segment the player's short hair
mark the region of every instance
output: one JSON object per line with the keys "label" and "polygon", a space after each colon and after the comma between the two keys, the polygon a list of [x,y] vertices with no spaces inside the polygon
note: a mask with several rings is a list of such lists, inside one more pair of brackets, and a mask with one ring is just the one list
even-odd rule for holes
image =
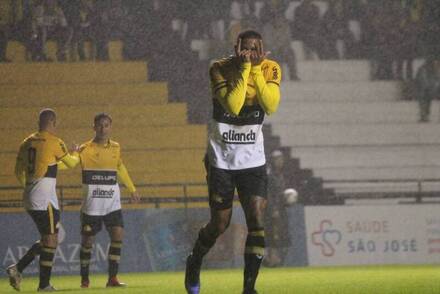
{"label": "player's short hair", "polygon": [[94,120],[94,124],[96,125],[100,120],[105,118],[109,120],[110,122],[111,123],[112,123],[112,119],[110,115],[108,113],[102,112],[103,113],[99,113],[95,115]]}
{"label": "player's short hair", "polygon": [[43,128],[47,126],[49,122],[55,120],[56,118],[56,113],[53,109],[49,108],[45,108],[41,110],[39,114],[39,119],[38,123],[40,128]]}
{"label": "player's short hair", "polygon": [[245,39],[255,39],[262,40],[262,35],[256,31],[252,30],[247,30],[240,33],[237,38],[237,42],[240,39],[244,40]]}

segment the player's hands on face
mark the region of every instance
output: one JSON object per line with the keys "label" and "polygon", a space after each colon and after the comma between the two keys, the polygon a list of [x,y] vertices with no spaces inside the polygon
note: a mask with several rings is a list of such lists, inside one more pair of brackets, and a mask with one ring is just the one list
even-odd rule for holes
{"label": "player's hands on face", "polygon": [[238,41],[238,43],[236,49],[236,55],[241,61],[243,63],[251,62],[251,58],[252,50],[242,49],[242,41],[241,37]]}
{"label": "player's hands on face", "polygon": [[131,195],[130,202],[133,203],[139,203],[140,199],[140,197],[138,193],[136,192],[135,192],[131,193]]}
{"label": "player's hands on face", "polygon": [[267,56],[270,52],[265,52],[263,48],[263,42],[262,40],[258,40],[256,43],[256,50],[252,50],[252,53],[250,59],[252,65],[260,65],[261,63]]}

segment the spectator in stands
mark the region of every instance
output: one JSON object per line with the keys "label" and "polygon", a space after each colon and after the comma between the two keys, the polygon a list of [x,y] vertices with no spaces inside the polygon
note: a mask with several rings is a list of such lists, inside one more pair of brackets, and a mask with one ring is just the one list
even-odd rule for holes
{"label": "spectator in stands", "polygon": [[105,61],[109,59],[108,44],[110,40],[111,34],[111,27],[110,12],[112,4],[109,0],[96,0],[95,5],[95,13],[94,17],[95,21],[94,26],[94,31],[96,50],[95,54],[96,59],[101,61]]}
{"label": "spectator in stands", "polygon": [[292,30],[291,28],[292,38],[294,39],[303,41],[305,54],[307,59],[312,59],[312,53],[320,54],[320,49],[321,45],[319,36],[320,26],[320,21],[319,8],[310,0],[303,0],[301,4],[295,9],[294,16],[294,20],[292,23]]}
{"label": "spectator in stands", "polygon": [[396,58],[396,54],[397,50],[400,50],[399,45],[399,21],[398,2],[391,1],[375,2],[374,12],[369,15],[373,18],[371,19],[372,29],[372,56],[371,58],[373,70],[373,79],[386,80],[392,79],[394,78],[392,66]]}
{"label": "spectator in stands", "polygon": [[57,61],[66,61],[66,52],[71,36],[71,31],[68,26],[66,18],[63,11],[56,0],[42,0],[39,5],[35,6],[32,13],[32,59],[35,61],[50,61],[47,56],[46,43],[48,39],[55,39],[57,43]]}
{"label": "spectator in stands", "polygon": [[420,116],[419,122],[429,122],[431,100],[440,98],[440,55],[439,51],[432,52],[432,53],[427,57],[426,61],[422,67],[420,67],[417,73],[415,82],[416,86],[416,98],[419,100]]}
{"label": "spectator in stands", "polygon": [[[329,8],[322,17],[321,26],[321,36],[323,39],[322,57],[325,59],[334,59],[351,58],[353,55],[354,37],[349,28],[347,15],[342,0],[333,0],[329,2]],[[338,44],[342,44],[341,48],[339,48]]]}
{"label": "spectator in stands", "polygon": [[94,51],[95,35],[94,31],[96,22],[96,14],[94,4],[94,2],[90,0],[71,0],[62,2],[65,15],[72,32],[72,38],[70,44],[70,61],[76,61],[78,56],[80,61],[84,61],[86,59],[85,48],[84,48],[86,39],[92,41],[92,46],[90,54],[90,59],[94,59],[95,57]]}
{"label": "spectator in stands", "polygon": [[286,209],[286,203],[284,195],[284,191],[286,190],[286,182],[284,176],[284,158],[283,153],[279,150],[274,150],[271,155],[270,161],[270,165],[268,173],[268,193],[267,206],[265,216],[266,235],[267,245],[267,254],[264,261],[265,265],[271,267],[280,266],[284,263],[288,248],[291,243],[289,233],[289,228],[288,215]]}
{"label": "spectator in stands", "polygon": [[277,10],[267,5],[262,12],[262,20],[264,24],[263,29],[263,37],[266,41],[266,49],[270,51],[273,55],[277,57],[279,63],[287,63],[289,70],[289,76],[291,80],[298,80],[295,54],[291,47],[291,36],[289,24],[283,15],[276,12],[279,10]]}
{"label": "spectator in stands", "polygon": [[417,0],[409,2],[407,1],[402,1],[400,8],[400,26],[399,43],[400,45],[397,51],[395,52],[397,56],[396,60],[397,64],[396,69],[396,78],[402,80],[404,79],[403,70],[404,64],[406,67],[405,71],[407,80],[413,80],[413,61],[417,56],[417,49],[419,41],[418,37],[421,31],[423,4],[421,0]]}
{"label": "spectator in stands", "polygon": [[1,1],[0,2],[0,63],[3,62],[9,62],[11,61],[6,58],[6,52],[9,36],[10,27],[12,23],[12,18],[11,20],[12,12],[11,1],[7,0],[3,0]]}

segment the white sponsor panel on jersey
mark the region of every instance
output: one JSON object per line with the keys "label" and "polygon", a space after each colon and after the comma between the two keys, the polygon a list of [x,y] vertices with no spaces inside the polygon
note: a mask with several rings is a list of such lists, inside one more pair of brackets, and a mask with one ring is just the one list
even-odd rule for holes
{"label": "white sponsor panel on jersey", "polygon": [[440,262],[440,205],[390,205],[388,206],[320,206],[314,207],[310,206],[305,208],[305,220],[307,239],[307,248],[309,265],[347,265],[370,264],[428,264]]}
{"label": "white sponsor panel on jersey", "polygon": [[260,166],[265,164],[264,142],[262,130],[262,125],[243,125],[239,126],[211,121],[210,126],[210,135],[208,149],[208,154],[210,157],[210,163],[214,166],[218,168],[234,170],[250,168]]}

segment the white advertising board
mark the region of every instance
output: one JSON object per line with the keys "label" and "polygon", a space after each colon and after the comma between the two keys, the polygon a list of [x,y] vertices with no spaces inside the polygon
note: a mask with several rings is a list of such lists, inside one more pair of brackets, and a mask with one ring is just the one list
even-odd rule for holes
{"label": "white advertising board", "polygon": [[383,206],[331,206],[305,207],[305,220],[307,239],[307,248],[309,265],[348,265],[371,264],[425,264],[440,263],[440,205],[387,205]]}

